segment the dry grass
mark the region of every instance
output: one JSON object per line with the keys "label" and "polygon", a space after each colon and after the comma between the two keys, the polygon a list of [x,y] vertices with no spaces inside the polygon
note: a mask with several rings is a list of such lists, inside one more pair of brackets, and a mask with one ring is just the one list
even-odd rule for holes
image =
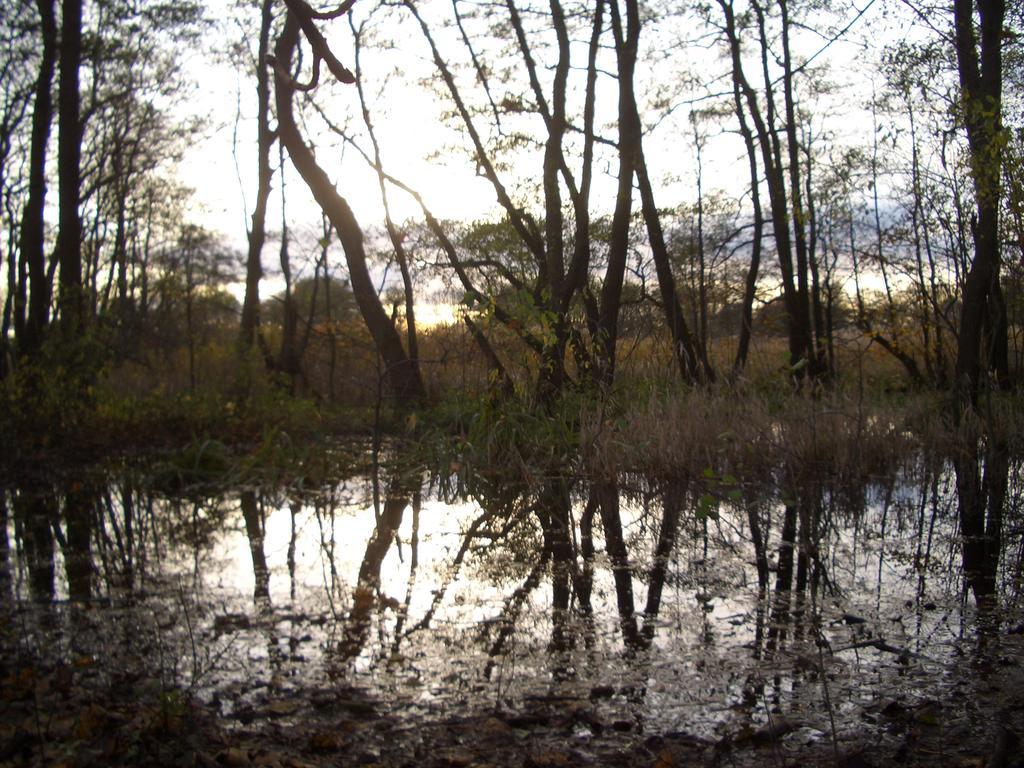
{"label": "dry grass", "polygon": [[855,400],[839,394],[816,397],[793,394],[772,400],[741,388],[722,386],[714,388],[650,394],[644,399],[626,404],[615,417],[596,410],[583,415],[581,441],[586,469],[593,477],[609,477],[635,473],[662,480],[687,481],[730,476],[743,486],[770,487],[797,487],[813,481],[827,487],[862,485],[868,480],[892,476],[914,457],[919,442],[908,429],[902,412],[885,406],[863,407]]}

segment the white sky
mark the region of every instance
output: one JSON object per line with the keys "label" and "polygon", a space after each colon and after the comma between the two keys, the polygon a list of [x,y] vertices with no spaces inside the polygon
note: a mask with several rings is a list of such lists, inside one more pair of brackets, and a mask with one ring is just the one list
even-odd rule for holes
{"label": "white sky", "polygon": [[[407,25],[397,31],[398,47],[375,58],[372,51],[364,52],[364,82],[387,170],[418,189],[438,217],[468,220],[497,215],[494,191],[487,181],[476,175],[464,152],[445,151],[458,138],[443,125],[441,111],[450,105],[427,87],[415,84],[416,77],[436,77],[427,49],[417,29]],[[194,215],[244,253],[245,231],[255,191],[255,86],[228,63],[212,63],[197,57],[190,64],[199,84],[194,110],[212,117],[209,134],[191,148],[180,168],[181,179],[196,190]],[[877,53],[866,50],[862,41],[866,33],[895,40],[905,33],[906,19],[900,14],[872,24],[872,13],[883,8],[880,1],[844,38],[827,50],[838,93],[817,103],[804,102],[819,112],[835,144],[870,140],[870,116],[862,106],[871,94],[867,74]],[[659,205],[670,206],[695,200],[695,162],[688,107],[682,106],[644,140],[652,177],[660,183]],[[637,72],[642,92],[677,81],[687,70],[707,79],[723,70],[720,48],[677,47],[684,25],[662,28],[655,24],[646,27],[642,37],[647,45]],[[316,134],[317,156],[351,206],[364,229],[382,226],[383,216],[375,175],[352,149],[343,150],[330,134]],[[709,139],[703,155],[705,192],[736,197],[750,186],[742,146],[730,118],[722,124],[708,124]],[[355,87],[321,86],[317,96],[336,124],[350,124],[369,152],[358,116],[358,97]],[[319,228],[320,213],[297,174],[289,168],[287,176],[290,228]],[[593,213],[610,212],[614,201],[614,162],[596,162]],[[351,65],[348,23],[339,20],[320,23],[342,60]],[[404,193],[393,189],[390,198],[394,219],[420,218],[418,207]],[[598,97],[605,96],[604,131],[613,138],[614,93],[606,76]],[[280,174],[275,174],[267,228],[280,229]],[[379,98],[376,93],[391,66],[400,66],[409,75],[405,84],[389,84]],[[528,180],[540,173],[540,150],[514,169]],[[806,34],[796,45],[808,55],[822,46],[822,39]],[[271,277],[265,281],[260,294],[271,295],[280,284]],[[264,251],[264,265],[272,268],[277,255],[271,247]],[[700,93],[700,87],[678,93],[675,104]],[[576,64],[584,66],[583,48],[577,49]],[[238,153],[237,166],[232,147],[234,131]],[[726,90],[731,86],[725,81],[711,89]],[[660,49],[672,50],[671,56],[661,56]],[[242,115],[235,123],[238,104]]]}

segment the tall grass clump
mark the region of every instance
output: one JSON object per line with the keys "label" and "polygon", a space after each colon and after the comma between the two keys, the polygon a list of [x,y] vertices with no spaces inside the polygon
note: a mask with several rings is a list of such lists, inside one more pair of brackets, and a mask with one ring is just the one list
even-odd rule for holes
{"label": "tall grass clump", "polygon": [[769,397],[731,385],[718,385],[706,388],[651,391],[643,398],[624,398],[617,414],[610,417],[608,409],[595,409],[582,415],[581,440],[585,470],[594,477],[637,475],[654,480],[677,481],[728,474],[746,486],[767,488],[814,482],[825,488],[859,484],[890,477],[906,466],[916,451],[917,439],[907,429],[900,411],[880,403],[866,409],[858,400],[836,393],[813,396],[793,393],[786,397]]}

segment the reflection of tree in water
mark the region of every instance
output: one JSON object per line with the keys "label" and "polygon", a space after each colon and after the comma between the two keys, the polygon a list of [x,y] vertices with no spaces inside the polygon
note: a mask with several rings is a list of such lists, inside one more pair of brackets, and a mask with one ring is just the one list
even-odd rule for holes
{"label": "reflection of tree in water", "polygon": [[251,490],[244,490],[240,497],[240,504],[253,565],[254,581],[253,599],[258,608],[265,610],[270,610],[269,578],[270,574],[267,565],[264,548],[265,528],[265,520],[263,512],[255,491]]}
{"label": "reflection of tree in water", "polygon": [[373,609],[381,604],[382,596],[380,592],[381,568],[384,559],[396,539],[406,508],[409,504],[409,497],[396,484],[389,488],[375,527],[367,544],[359,570],[356,585],[353,591],[351,609],[338,650],[341,660],[351,659],[360,653],[368,638]]}
{"label": "reflection of tree in water", "polygon": [[[15,534],[23,555],[23,562],[27,566],[29,589],[34,601],[51,602],[56,594],[56,572],[55,559],[58,544],[62,553],[69,597],[72,601],[87,602],[93,597],[93,526],[99,510],[100,489],[91,479],[65,481],[61,489],[43,482],[27,482],[13,494]],[[9,545],[7,538],[5,501],[4,508],[4,532],[2,565],[8,584],[10,579],[7,565]]]}
{"label": "reflection of tree in water", "polygon": [[289,593],[290,599],[294,602],[296,595],[296,551],[297,529],[296,521],[301,508],[301,504],[297,497],[293,496],[289,501],[290,525],[290,533],[286,559],[289,577]]}
{"label": "reflection of tree in water", "polygon": [[419,567],[419,537],[422,494],[419,490],[413,493],[411,508],[412,515],[409,545],[409,574],[407,580],[406,593],[403,601],[398,608],[396,617],[392,650],[393,655],[398,653],[405,624],[408,618]]}
{"label": "reflection of tree in water", "polygon": [[[483,510],[467,527],[450,565],[446,581],[435,590],[431,606],[407,634],[426,628],[443,600],[448,586],[469,554],[477,554],[474,571],[494,583],[514,583],[498,616],[482,625],[489,638],[489,652],[493,659],[504,653],[519,624],[519,618],[531,594],[540,587],[546,574],[551,580],[551,649],[557,652],[568,651],[576,644],[581,628],[592,627],[593,607],[591,603],[595,565],[594,521],[599,511],[611,565],[624,645],[631,650],[652,645],[685,495],[679,485],[671,485],[662,495],[664,501],[651,556],[642,558],[651,564],[643,576],[648,586],[642,628],[638,625],[633,598],[635,569],[630,563],[620,512],[619,491],[614,483],[606,482],[591,487],[579,520],[580,536],[576,541],[574,513],[568,480],[543,480],[537,489],[510,493],[507,487],[490,498],[476,497]],[[375,550],[380,540],[376,533],[367,551]],[[488,664],[488,674],[495,665]]]}
{"label": "reflection of tree in water", "polygon": [[[877,485],[872,493],[806,479],[794,471],[783,493],[763,489],[750,501],[733,499],[722,511],[729,525],[742,527],[740,546],[753,551],[744,562],[753,568],[756,588],[750,592],[754,635],[750,648],[753,658],[784,659],[791,643],[821,644],[836,606],[863,599],[858,583],[842,585],[843,576],[864,565],[865,552],[872,552],[874,610],[868,616],[883,617],[882,596],[900,592],[910,585],[918,637],[928,623],[923,615],[935,605],[928,597],[928,574],[936,565],[936,531],[942,529],[945,545],[955,554],[956,539],[950,537],[948,465],[924,463],[924,475],[911,486],[890,479]],[[652,498],[659,503],[647,506],[642,524],[647,536],[624,536],[619,493],[612,483],[590,485],[579,518],[579,538],[569,537],[574,546],[570,558],[570,606],[584,618],[592,616],[594,557],[603,550],[609,562],[624,649],[650,648],[655,642],[665,586],[674,578],[671,569],[672,558],[689,558],[700,578],[715,580],[716,557],[738,545],[720,534],[717,542],[709,545],[708,528],[722,526],[717,510],[709,517],[697,495],[682,483],[664,483]],[[500,654],[506,648],[528,593],[540,586],[541,575],[550,568],[554,591],[563,588],[552,562],[551,535],[546,536],[545,545],[533,554],[533,567],[507,599],[493,653]],[[693,587],[707,633],[714,584]],[[582,625],[555,621],[560,603],[553,600],[554,647],[569,647],[574,638],[558,634]],[[884,628],[867,642],[869,648],[905,657],[901,647],[884,638]],[[871,619],[841,612],[839,623],[854,628]],[[638,581],[646,584],[646,599],[641,613],[634,607]],[[971,548],[960,549],[970,588]],[[677,541],[683,525],[696,531],[691,543]],[[852,535],[853,563],[843,560]],[[944,573],[943,583],[956,580],[956,572]],[[774,495],[788,503],[764,501]],[[554,518],[538,516],[543,526]],[[693,542],[698,542],[704,551],[693,551]]]}
{"label": "reflection of tree in water", "polygon": [[990,424],[987,435],[976,422],[974,414],[967,414],[959,448],[955,453],[953,462],[956,478],[960,523],[963,540],[963,563],[966,582],[981,608],[989,610],[998,606],[998,567],[1002,548],[1004,508],[1006,504],[1010,468],[1009,447],[1003,437]]}
{"label": "reflection of tree in water", "polygon": [[6,493],[0,492],[0,605],[7,606],[13,597],[11,571],[10,543],[8,531],[9,522],[8,501]]}
{"label": "reflection of tree in water", "polygon": [[58,516],[57,500],[52,490],[46,484],[29,482],[23,485],[14,495],[15,531],[23,552],[28,571],[30,593],[35,601],[51,601],[55,593],[54,547],[53,524]]}
{"label": "reflection of tree in water", "polygon": [[[13,591],[41,596],[69,593],[114,596],[161,585],[160,573],[180,570],[206,589],[212,547],[228,530],[245,534],[253,570],[255,603],[269,614],[219,616],[215,624],[224,644],[243,629],[262,647],[274,678],[289,680],[308,649],[301,646],[313,626],[307,604],[269,606],[272,552],[287,562],[292,595],[311,565],[323,564],[323,595],[336,608],[335,621],[323,630],[328,663],[363,658],[374,675],[398,674],[405,664],[418,675],[430,668],[415,652],[446,653],[449,646],[485,654],[480,671],[513,697],[526,685],[560,686],[566,677],[603,684],[614,673],[616,695],[642,728],[663,704],[664,689],[652,696],[638,680],[678,680],[674,697],[724,701],[732,719],[757,724],[767,708],[820,707],[832,674],[846,663],[863,678],[828,690],[833,699],[870,687],[870,671],[909,667],[935,653],[935,628],[947,609],[953,617],[962,579],[953,470],[947,463],[920,461],[899,481],[878,482],[854,495],[780,471],[777,488],[743,485],[735,496],[696,478],[632,481],[626,491],[614,480],[541,479],[531,488],[506,487],[474,497],[479,510],[463,521],[450,551],[433,561],[432,521],[421,524],[418,481],[385,481],[375,528],[365,541],[354,542],[335,532],[335,516],[349,507],[363,510],[366,482],[353,482],[349,499],[342,483],[313,494],[245,489],[225,497],[168,500],[125,480],[89,487],[48,486],[33,496],[24,491],[7,497],[7,509],[16,528],[12,557],[25,576]],[[92,509],[88,547],[71,543],[73,505]],[[308,540],[321,555],[311,562],[295,542],[303,510],[309,510]],[[192,622],[206,622],[204,596],[181,601]],[[77,551],[90,563],[89,576],[59,566]],[[479,631],[462,632],[463,598],[474,611]],[[391,553],[398,553],[403,582],[385,595],[381,584],[395,584]],[[1020,554],[1008,557],[998,587],[1011,583]],[[271,513],[283,536],[278,544],[266,539]],[[500,603],[489,605],[489,590],[498,590]],[[368,666],[355,664],[345,674],[361,674]],[[517,664],[524,654],[537,654],[529,664]],[[556,568],[555,545],[564,548]]]}
{"label": "reflection of tree in water", "polygon": [[98,489],[91,479],[70,481],[65,489],[63,514],[66,530],[64,548],[65,569],[67,573],[69,597],[74,601],[88,601],[92,596],[93,572],[92,543],[92,531],[100,497]]}

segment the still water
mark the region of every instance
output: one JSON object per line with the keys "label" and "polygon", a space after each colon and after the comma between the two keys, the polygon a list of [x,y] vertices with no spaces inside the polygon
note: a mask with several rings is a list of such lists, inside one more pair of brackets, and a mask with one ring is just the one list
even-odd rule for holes
{"label": "still water", "polygon": [[[683,740],[708,762],[719,761],[724,744],[770,744],[776,755],[819,749],[838,755],[867,744],[878,753],[923,759],[936,747],[977,753],[988,732],[1022,713],[1020,477],[1011,478],[996,609],[981,617],[964,583],[952,472],[921,466],[852,495],[805,488],[799,497],[751,500],[748,492],[697,493],[635,480],[616,487],[621,541],[607,540],[586,483],[563,482],[566,514],[560,561],[544,489],[503,489],[497,498],[456,498],[424,480],[349,477],[314,491],[255,487],[159,492],[138,477],[108,477],[88,485],[87,520],[71,523],[69,500],[44,485],[8,493],[3,587],[13,622],[5,637],[18,651],[90,665],[98,676],[188,693],[211,708],[231,729],[386,718],[405,727],[499,714],[496,727],[546,728],[581,761],[602,759],[602,743],[643,745],[663,761],[665,739]],[[372,763],[386,753],[395,733],[361,740]],[[559,578],[568,584],[567,604],[559,596]]]}

